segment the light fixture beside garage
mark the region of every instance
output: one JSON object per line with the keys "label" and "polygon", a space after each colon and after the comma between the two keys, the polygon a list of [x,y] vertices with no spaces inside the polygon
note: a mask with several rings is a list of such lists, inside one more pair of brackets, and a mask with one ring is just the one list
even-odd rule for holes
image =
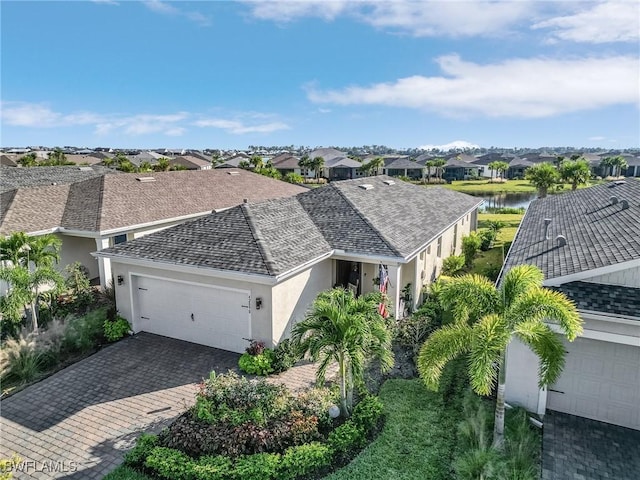
{"label": "light fixture beside garage", "polygon": [[117,284],[119,285],[123,285],[124,283],[124,279],[123,275],[118,275],[117,278]]}
{"label": "light fixture beside garage", "polygon": [[262,298],[260,297],[256,297],[256,310],[257,310],[261,309],[262,303]]}

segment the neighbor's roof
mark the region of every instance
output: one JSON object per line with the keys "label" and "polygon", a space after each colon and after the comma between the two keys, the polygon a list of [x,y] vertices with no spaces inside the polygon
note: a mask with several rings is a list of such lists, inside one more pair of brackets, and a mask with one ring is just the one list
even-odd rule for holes
{"label": "neighbor's roof", "polygon": [[342,158],[347,157],[346,153],[333,148],[321,148],[313,151],[308,154],[308,156],[311,160],[317,157],[321,157],[325,160],[325,165],[335,158]]}
{"label": "neighbor's roof", "polygon": [[[2,203],[3,208],[0,234],[9,234],[16,231],[36,232],[53,229],[57,227],[88,232],[100,232],[126,229],[133,226],[151,223],[228,208],[242,203],[244,199],[254,202],[294,195],[307,189],[242,170],[234,171],[232,176],[229,170],[196,170],[184,171],[105,175],[64,185],[51,185],[20,188],[3,196]],[[139,181],[151,177],[153,181]]]}
{"label": "neighbor's roof", "polygon": [[[551,196],[533,201],[527,210],[507,257],[504,272],[519,264],[532,264],[539,267],[547,280],[588,271],[640,258],[640,180],[628,179],[618,186],[614,182]],[[549,240],[545,239],[544,218],[551,219]],[[555,238],[562,234],[566,239],[566,245],[559,247]],[[627,200],[630,208],[622,209],[621,200]],[[615,204],[609,199],[614,196],[620,201]]]}
{"label": "neighbor's roof", "polygon": [[563,284],[557,287],[552,288],[563,293],[570,299],[575,302],[577,308],[581,310],[586,310],[611,314],[635,317],[640,317],[640,288],[636,288],[587,282],[576,281]]}
{"label": "neighbor's roof", "polygon": [[292,169],[299,168],[299,158],[289,153],[282,153],[271,159],[271,164],[277,169]]}
{"label": "neighbor's roof", "polygon": [[6,192],[18,188],[50,185],[55,184],[68,184],[104,175],[108,173],[119,173],[105,167],[99,166],[88,167],[70,166],[55,166],[53,167],[0,167],[0,192]]}
{"label": "neighbor's roof", "polygon": [[424,169],[425,166],[414,161],[406,157],[402,158],[390,158],[385,160],[384,169]]}
{"label": "neighbor's roof", "polygon": [[408,258],[426,243],[434,239],[453,223],[481,203],[478,198],[438,187],[426,188],[399,181],[394,181],[385,175],[331,183],[327,186],[304,192],[293,197],[240,206],[139,238],[100,252],[111,257],[132,258],[273,276],[279,275],[336,250],[354,254],[365,254],[381,257]]}

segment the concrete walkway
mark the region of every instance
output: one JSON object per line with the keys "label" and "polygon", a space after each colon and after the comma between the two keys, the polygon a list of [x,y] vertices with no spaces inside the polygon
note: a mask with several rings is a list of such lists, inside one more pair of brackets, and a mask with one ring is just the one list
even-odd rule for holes
{"label": "concrete walkway", "polygon": [[542,459],[542,480],[640,480],[640,431],[629,429],[566,414],[550,411],[544,416]]}
{"label": "concrete walkway", "polygon": [[[117,343],[29,387],[2,401],[0,407],[0,458],[7,458],[16,453],[24,460],[17,466],[24,471],[14,473],[16,479],[100,479],[121,463],[124,453],[133,445],[140,432],[159,431],[193,403],[197,384],[213,370],[219,373],[237,369],[238,354],[146,333],[142,333]],[[302,364],[273,379],[295,389],[306,388],[314,383],[315,367],[310,364]]]}

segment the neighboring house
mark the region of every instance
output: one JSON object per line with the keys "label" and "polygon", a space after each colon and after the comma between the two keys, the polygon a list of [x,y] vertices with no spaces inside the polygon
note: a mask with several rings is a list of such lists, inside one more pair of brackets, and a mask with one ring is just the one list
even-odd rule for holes
{"label": "neighboring house", "polygon": [[566,364],[558,381],[547,388],[538,389],[537,357],[523,344],[515,341],[510,344],[507,355],[506,398],[509,403],[521,405],[531,411],[543,414],[549,409],[640,430],[640,181],[630,179],[534,200],[528,209],[508,254],[503,272],[518,264],[534,264],[544,271],[544,285],[562,292],[575,301],[584,323],[584,333],[572,343],[566,341]]}
{"label": "neighboring house", "polygon": [[[332,148],[320,148],[309,153],[308,156],[311,160],[317,157],[322,157],[324,161],[324,165],[320,176],[332,181],[351,179],[363,176],[358,170],[361,165],[361,163],[348,157],[346,153]],[[308,174],[313,176],[314,171],[310,170]]]}
{"label": "neighboring house", "polygon": [[237,155],[224,161],[215,166],[215,168],[239,168],[240,162],[248,162],[250,158],[246,155]]}
{"label": "neighboring house", "polygon": [[172,166],[178,166],[183,167],[188,170],[207,170],[211,169],[211,161],[207,160],[191,155],[185,155],[169,159],[169,164]]}
{"label": "neighboring house", "polygon": [[18,157],[14,155],[8,154],[3,154],[1,155],[0,156],[0,165],[3,166],[11,167],[15,167],[18,165],[17,161]]}
{"label": "neighboring house", "polygon": [[384,160],[383,174],[395,177],[404,176],[416,180],[420,180],[424,178],[426,170],[425,166],[418,163],[406,157],[386,157]]}
{"label": "neighboring house", "polygon": [[515,157],[508,162],[509,166],[508,170],[503,174],[506,178],[511,179],[524,179],[526,169],[534,165],[534,163],[526,159]]}
{"label": "neighboring house", "polygon": [[111,270],[108,260],[101,259],[97,262],[91,253],[219,210],[229,208],[245,201],[253,202],[293,195],[306,189],[243,170],[212,170],[116,174],[104,174],[113,171],[103,168],[79,167],[35,167],[31,168],[5,168],[1,169],[0,235],[5,236],[17,231],[24,231],[31,235],[54,233],[62,240],[61,267],[79,260],[87,268],[92,279],[99,279],[100,285],[107,285],[111,280]]}
{"label": "neighboring house", "polygon": [[307,177],[311,176],[308,169],[304,169],[299,166],[299,162],[300,158],[290,153],[281,153],[271,159],[271,163],[275,169],[279,171],[283,176],[289,173],[296,173],[302,175],[303,177]]}
{"label": "neighboring house", "polygon": [[471,162],[469,157],[467,154],[463,160],[460,155],[459,155],[448,159],[447,162],[443,168],[443,178],[448,181],[461,180],[472,178],[476,178],[479,174],[479,166]]}
{"label": "neighboring house", "polygon": [[355,284],[356,293],[376,292],[380,266],[384,265],[389,275],[388,296],[392,310],[402,317],[404,310],[402,292],[405,288],[410,294],[409,304],[417,305],[423,288],[438,276],[444,258],[461,251],[461,238],[476,227],[480,199],[438,187],[428,189],[382,176],[332,183],[325,187],[309,190],[292,197],[251,204],[244,204],[98,252],[96,257],[112,262],[118,311],[132,323],[134,331],[146,331],[238,352],[245,351],[247,337],[275,345],[289,334],[293,323],[301,319],[318,293],[338,285]]}

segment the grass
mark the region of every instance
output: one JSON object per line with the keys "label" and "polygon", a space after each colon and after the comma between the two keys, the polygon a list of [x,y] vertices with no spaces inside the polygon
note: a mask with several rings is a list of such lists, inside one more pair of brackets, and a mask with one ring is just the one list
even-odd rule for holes
{"label": "grass", "polygon": [[480,213],[478,216],[478,228],[487,228],[489,221],[500,221],[507,224],[499,233],[493,247],[487,251],[479,251],[475,259],[472,267],[468,271],[468,273],[480,274],[484,275],[489,270],[501,267],[504,261],[503,254],[507,254],[503,250],[504,243],[513,241],[519,225],[524,215],[525,214],[486,214]]}
{"label": "grass", "polygon": [[[450,184],[441,185],[447,188],[461,192],[473,194],[474,193],[535,193],[537,190],[528,180],[507,180],[503,182],[491,182],[488,180],[463,180],[461,181],[454,181]],[[571,191],[571,184],[564,184],[560,192]],[[592,181],[588,184],[579,186],[578,188],[583,188],[600,183],[602,181]]]}
{"label": "grass", "polygon": [[328,480],[386,480],[391,478],[400,480],[451,479],[451,464],[456,442],[456,429],[459,413],[442,400],[442,395],[427,390],[419,380],[406,380],[394,379],[386,382],[379,393],[384,404],[387,417],[385,426],[379,437],[348,465],[324,478]]}

